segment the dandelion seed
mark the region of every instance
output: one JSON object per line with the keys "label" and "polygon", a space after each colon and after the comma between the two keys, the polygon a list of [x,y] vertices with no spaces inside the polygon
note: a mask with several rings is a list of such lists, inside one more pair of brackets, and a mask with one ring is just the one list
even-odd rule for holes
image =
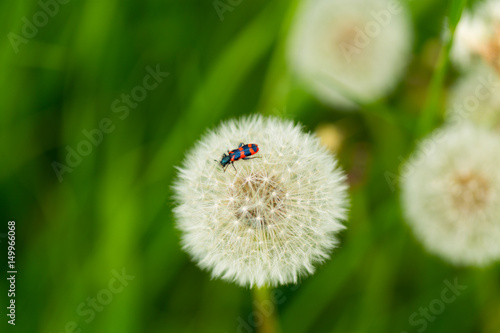
{"label": "dandelion seed", "polygon": [[[256,286],[296,283],[301,276],[314,273],[314,265],[327,259],[331,251],[337,244],[336,234],[345,227],[340,222],[346,218],[347,188],[344,173],[338,168],[336,160],[309,134],[302,132],[300,127],[291,122],[274,118],[253,117],[227,122],[205,135],[188,154],[181,168],[174,187],[178,204],[174,211],[178,227],[182,232],[182,246],[200,267],[211,271],[212,276],[235,282],[243,286]],[[241,142],[253,142],[259,145],[261,158],[237,162],[237,173],[228,169],[225,173],[215,161],[210,148],[215,148],[222,153],[236,146]],[[205,192],[205,198],[197,201],[192,199],[198,192]],[[228,202],[232,197],[231,204],[221,205],[215,211],[213,202]],[[298,187],[296,181],[299,177],[310,181]],[[217,187],[207,186],[208,181],[217,179]],[[213,216],[217,217],[215,223],[210,222]],[[273,163],[263,163],[266,158]],[[207,224],[211,226],[212,230],[206,229]]]}
{"label": "dandelion seed", "polygon": [[486,265],[500,258],[500,174],[497,169],[500,164],[500,138],[492,132],[484,131],[470,125],[465,125],[458,127],[448,127],[437,132],[424,142],[419,150],[424,151],[416,162],[406,169],[402,179],[402,196],[407,219],[417,238],[421,240],[428,250],[457,265]]}
{"label": "dandelion seed", "polygon": [[[298,10],[296,19],[292,28],[288,51],[291,67],[319,98],[330,105],[346,108],[355,108],[358,102],[370,102],[388,93],[397,82],[398,78],[402,75],[410,56],[412,41],[411,24],[408,12],[400,3],[388,0],[307,0]],[[398,6],[397,10],[393,10],[393,6]]]}

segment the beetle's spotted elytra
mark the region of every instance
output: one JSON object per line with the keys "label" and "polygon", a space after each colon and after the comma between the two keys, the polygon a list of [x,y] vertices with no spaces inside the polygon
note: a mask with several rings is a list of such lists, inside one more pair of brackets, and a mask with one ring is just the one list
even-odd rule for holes
{"label": "beetle's spotted elytra", "polygon": [[244,160],[253,159],[249,157],[255,154],[260,150],[257,144],[248,144],[240,143],[239,147],[223,154],[220,161],[214,160],[219,163],[222,167],[224,172],[230,163],[237,172],[233,162],[243,159]]}

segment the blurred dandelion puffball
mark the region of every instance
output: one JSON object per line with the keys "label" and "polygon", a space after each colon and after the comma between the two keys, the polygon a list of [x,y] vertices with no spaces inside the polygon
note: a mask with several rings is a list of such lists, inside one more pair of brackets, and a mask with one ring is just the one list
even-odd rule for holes
{"label": "blurred dandelion puffball", "polygon": [[500,171],[500,137],[492,132],[482,130],[469,124],[457,127],[446,127],[433,134],[421,144],[416,154],[408,161],[402,176],[402,197],[407,220],[416,235],[428,250],[457,265],[483,266],[500,258]]}
{"label": "blurred dandelion puffball", "polygon": [[[174,186],[178,206],[173,210],[182,234],[182,246],[200,267],[211,271],[212,276],[235,282],[242,286],[258,286],[297,283],[300,276],[314,272],[314,264],[329,258],[329,253],[337,244],[336,234],[344,228],[340,221],[346,219],[347,189],[344,173],[338,168],[336,160],[319,143],[318,139],[301,131],[301,127],[281,119],[256,116],[226,122],[204,136],[186,156]],[[255,159],[235,161],[236,172],[230,165],[225,173],[213,158],[220,158],[221,154],[238,147],[239,143],[254,143],[260,147]]]}
{"label": "blurred dandelion puffball", "polygon": [[403,72],[410,57],[412,41],[411,24],[408,12],[397,0],[306,0],[298,10],[289,41],[288,56],[291,67],[304,82],[320,99],[329,104],[343,108],[355,108],[358,102],[369,102],[381,97],[392,89]]}
{"label": "blurred dandelion puffball", "polygon": [[497,130],[500,134],[500,76],[495,73],[491,68],[483,64],[479,64],[461,77],[451,88],[448,100],[447,115],[447,122],[453,124],[459,124],[463,122],[468,122],[486,129],[490,129]]}
{"label": "blurred dandelion puffball", "polygon": [[474,63],[481,62],[489,64],[500,73],[500,2],[497,0],[487,0],[489,1],[479,2],[473,11],[468,11],[464,13],[456,28],[453,45],[451,51],[451,59],[458,65],[466,69]]}

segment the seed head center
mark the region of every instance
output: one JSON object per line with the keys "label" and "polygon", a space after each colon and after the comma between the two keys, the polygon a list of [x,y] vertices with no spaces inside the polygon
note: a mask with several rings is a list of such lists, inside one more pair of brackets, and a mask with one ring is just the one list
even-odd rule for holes
{"label": "seed head center", "polygon": [[480,45],[475,45],[475,51],[489,64],[500,74],[500,24],[496,24],[494,33],[491,37],[487,43]]}
{"label": "seed head center", "polygon": [[481,176],[476,173],[468,172],[456,175],[452,180],[451,188],[452,190],[452,199],[454,204],[459,210],[467,212],[474,212],[480,210],[486,206],[488,202],[490,191],[490,187],[487,181]]}
{"label": "seed head center", "polygon": [[238,178],[235,182],[235,186],[230,189],[230,195],[235,199],[230,203],[236,219],[241,222],[240,225],[256,229],[267,229],[275,224],[280,217],[286,215],[286,210],[283,204],[285,199],[285,192],[276,177],[256,172],[242,178]]}

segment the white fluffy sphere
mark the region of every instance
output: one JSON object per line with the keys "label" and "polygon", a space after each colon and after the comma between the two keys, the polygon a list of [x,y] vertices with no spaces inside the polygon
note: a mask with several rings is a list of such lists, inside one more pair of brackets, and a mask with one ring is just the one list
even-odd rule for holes
{"label": "white fluffy sphere", "polygon": [[468,68],[475,63],[482,63],[489,64],[500,73],[500,2],[497,0],[487,0],[489,1],[479,2],[473,10],[464,12],[456,28],[453,45],[451,51],[451,59],[459,66],[463,68]]}
{"label": "white fluffy sphere", "polygon": [[470,125],[464,125],[459,127],[447,127],[434,133],[419,146],[417,151],[407,163],[402,179],[402,198],[407,219],[417,238],[421,240],[428,250],[457,265],[486,265],[500,258],[500,137],[488,131],[481,130]]}
{"label": "white fluffy sphere", "polygon": [[402,75],[410,56],[412,41],[411,23],[408,12],[398,1],[390,0],[306,0],[299,8],[291,33],[289,45],[289,56],[291,67],[319,98],[332,105],[347,108],[355,108],[358,102],[370,102],[388,93],[395,85]]}
{"label": "white fluffy sphere", "polygon": [[[178,227],[182,232],[182,246],[200,267],[211,271],[212,276],[235,282],[242,286],[256,286],[296,283],[301,275],[313,273],[315,264],[326,259],[337,243],[336,234],[345,227],[340,222],[346,218],[347,188],[344,173],[338,168],[336,159],[320,146],[316,138],[302,131],[300,127],[282,119],[256,116],[222,123],[219,127],[205,135],[186,156],[174,186],[178,205],[174,210]],[[239,143],[251,143],[259,145],[259,152],[250,160],[239,160],[234,163],[237,172],[230,165],[225,172],[213,159],[220,159],[221,154],[238,147]]]}
{"label": "white fluffy sphere", "polygon": [[486,129],[490,129],[497,130],[500,134],[500,76],[489,67],[483,64],[478,64],[464,75],[452,86],[448,100],[447,115],[447,122],[454,124],[459,124],[464,122],[468,122]]}

